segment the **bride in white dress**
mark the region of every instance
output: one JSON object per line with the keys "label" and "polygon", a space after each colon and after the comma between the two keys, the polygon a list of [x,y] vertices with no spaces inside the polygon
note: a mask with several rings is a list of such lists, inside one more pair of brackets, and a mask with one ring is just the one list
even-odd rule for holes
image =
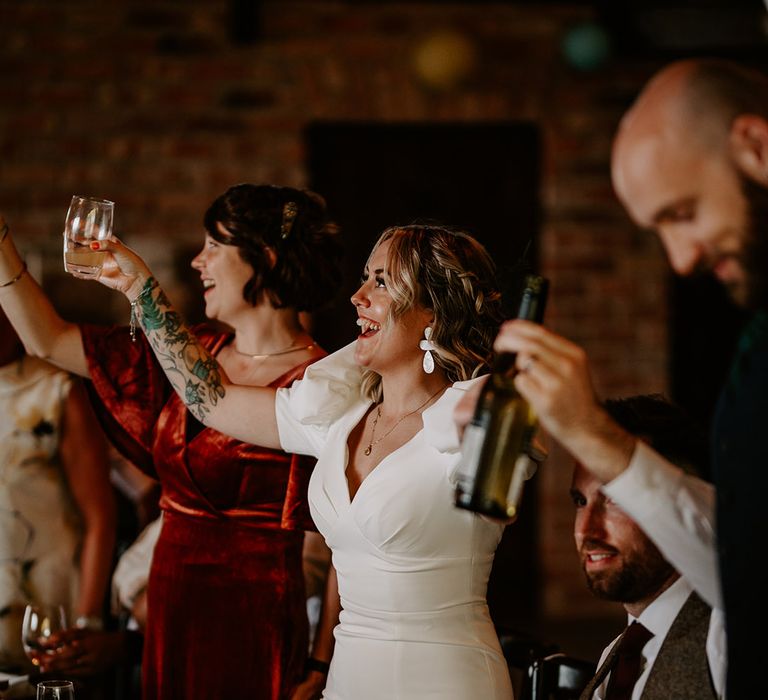
{"label": "bride in white dress", "polygon": [[459,460],[459,441],[452,415],[457,401],[487,367],[492,340],[500,320],[500,303],[489,256],[470,236],[430,225],[388,228],[375,245],[352,303],[357,309],[360,334],[354,343],[309,367],[303,380],[282,390],[232,385],[179,317],[141,259],[116,240],[100,244],[111,253],[99,280],[131,298],[141,325],[178,393],[200,421],[234,438],[319,458],[308,490],[313,518],[331,549],[342,606],[324,698],[328,700],[476,700],[509,700],[512,696],[511,682],[486,605],[486,588],[493,556],[504,527],[453,507],[453,472]]}

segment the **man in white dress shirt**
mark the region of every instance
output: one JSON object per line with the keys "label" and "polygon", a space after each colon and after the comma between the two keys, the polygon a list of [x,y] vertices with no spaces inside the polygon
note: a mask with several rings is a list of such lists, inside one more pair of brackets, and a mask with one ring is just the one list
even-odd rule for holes
{"label": "man in white dress shirt", "polygon": [[[724,633],[721,612],[712,613],[711,608],[696,594],[688,580],[677,571],[620,505],[625,496],[621,484],[612,489],[613,498],[605,493],[601,482],[576,462],[570,492],[575,506],[574,538],[589,588],[597,597],[622,603],[628,615],[628,625],[636,621],[648,631],[640,643],[640,673],[627,695],[634,700],[659,700],[673,697],[677,700],[703,700],[722,697],[725,678]],[[610,416],[626,430],[648,443],[671,462],[689,472],[701,471],[708,460],[706,435],[679,409],[658,396],[637,396],[606,402],[605,407]],[[620,636],[603,651],[596,676],[582,695],[583,700],[604,700],[613,681],[612,676]],[[660,509],[653,517],[663,519],[670,516]]]}
{"label": "man in white dress shirt", "polygon": [[[601,482],[611,499],[620,488],[628,500],[622,505],[711,608],[725,611],[728,652],[728,699],[768,697],[768,675],[764,670],[764,645],[754,643],[755,631],[768,629],[768,610],[764,599],[768,584],[768,569],[759,560],[768,537],[765,494],[768,490],[768,441],[762,431],[768,423],[768,76],[725,61],[688,60],[672,64],[653,77],[623,120],[614,143],[612,162],[613,187],[635,222],[658,233],[674,271],[682,276],[704,271],[715,275],[738,305],[756,312],[741,338],[714,418],[711,445],[712,471],[717,494],[717,546],[715,558],[715,499],[711,489],[685,477],[681,471],[618,425],[600,406],[591,379],[584,349],[540,326],[517,320],[504,324],[495,344],[496,351],[517,353],[520,371],[514,384],[535,410],[543,427]],[[674,513],[674,518],[655,518],[657,512]],[[472,410],[468,401],[461,414]]]}

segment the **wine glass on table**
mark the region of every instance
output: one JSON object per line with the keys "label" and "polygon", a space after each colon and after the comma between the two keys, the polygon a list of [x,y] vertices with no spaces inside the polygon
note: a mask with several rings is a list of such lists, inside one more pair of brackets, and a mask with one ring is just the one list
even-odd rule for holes
{"label": "wine glass on table", "polygon": [[74,686],[72,682],[63,680],[52,680],[48,681],[43,681],[37,684],[36,700],[74,700]]}
{"label": "wine glass on table", "polygon": [[42,660],[46,655],[55,653],[61,645],[61,634],[67,627],[66,613],[62,605],[46,605],[28,604],[25,609],[22,627],[22,642],[24,650],[27,656],[35,666],[40,666]]}
{"label": "wine glass on table", "polygon": [[65,219],[63,252],[65,271],[82,276],[96,277],[101,270],[106,252],[91,250],[91,243],[108,238],[112,233],[114,210],[114,203],[108,200],[76,195],[72,199]]}

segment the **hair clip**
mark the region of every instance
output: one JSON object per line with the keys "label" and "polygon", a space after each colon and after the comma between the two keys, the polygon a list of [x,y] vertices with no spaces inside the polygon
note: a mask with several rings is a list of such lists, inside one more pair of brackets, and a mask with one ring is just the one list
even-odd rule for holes
{"label": "hair clip", "polygon": [[280,229],[280,234],[282,240],[288,237],[291,231],[295,219],[298,213],[298,206],[294,201],[289,201],[283,205],[281,226]]}

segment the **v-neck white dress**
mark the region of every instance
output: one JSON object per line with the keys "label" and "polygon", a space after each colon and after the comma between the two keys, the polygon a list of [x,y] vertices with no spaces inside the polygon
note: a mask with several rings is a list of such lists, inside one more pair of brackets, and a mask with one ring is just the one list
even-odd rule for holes
{"label": "v-neck white dress", "polygon": [[453,473],[460,457],[458,436],[453,421],[453,407],[473,381],[456,383],[422,414],[424,428],[400,448],[386,457],[362,483],[351,503],[345,474],[348,436],[371,405],[360,396],[360,371],[354,362],[352,344],[309,367],[301,381],[277,392],[276,415],[283,450],[312,455],[318,459],[308,490],[312,518],[331,549],[343,608],[335,634],[336,644],[324,696],[325,700],[477,700],[508,700],[513,697],[509,675],[489,614],[485,597],[489,573],[503,527],[453,506]]}

